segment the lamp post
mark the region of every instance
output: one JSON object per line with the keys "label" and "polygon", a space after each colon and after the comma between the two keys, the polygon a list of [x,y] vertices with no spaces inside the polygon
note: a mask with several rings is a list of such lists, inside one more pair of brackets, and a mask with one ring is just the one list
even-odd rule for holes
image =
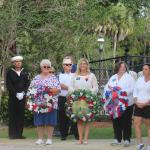
{"label": "lamp post", "polygon": [[100,60],[104,59],[103,58],[102,51],[103,53],[104,47],[104,43],[105,41],[103,37],[99,37],[97,41],[99,44],[99,49],[98,47],[99,55],[99,59],[100,57],[99,64],[99,85],[100,87],[100,83],[103,77],[103,64]]}

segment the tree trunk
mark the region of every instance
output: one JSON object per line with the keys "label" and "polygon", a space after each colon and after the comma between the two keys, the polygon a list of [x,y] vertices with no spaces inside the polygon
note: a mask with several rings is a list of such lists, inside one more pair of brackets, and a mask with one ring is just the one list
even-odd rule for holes
{"label": "tree trunk", "polygon": [[0,7],[4,6],[3,5],[4,0],[0,0]]}
{"label": "tree trunk", "polygon": [[115,34],[113,40],[113,57],[116,57],[116,53],[117,41],[117,35],[118,31],[115,31]]}
{"label": "tree trunk", "polygon": [[2,92],[2,78],[1,71],[1,67],[0,69],[0,106],[1,108],[1,104]]}
{"label": "tree trunk", "polygon": [[4,81],[4,91],[6,91],[6,66],[4,64],[3,69],[3,78],[2,78]]}

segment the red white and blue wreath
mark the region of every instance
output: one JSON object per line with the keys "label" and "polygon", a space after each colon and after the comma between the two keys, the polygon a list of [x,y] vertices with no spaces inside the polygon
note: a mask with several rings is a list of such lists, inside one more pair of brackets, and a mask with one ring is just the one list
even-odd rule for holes
{"label": "red white and blue wreath", "polygon": [[106,112],[107,113],[111,116],[110,117],[114,118],[113,119],[121,117],[123,113],[126,109],[128,106],[128,101],[127,92],[122,90],[120,87],[116,86],[114,87],[109,87],[109,90],[105,91],[104,94],[103,100],[104,104],[104,109]]}
{"label": "red white and blue wreath", "polygon": [[41,86],[39,85],[35,87],[33,84],[32,87],[31,85],[27,93],[27,109],[30,111],[37,113],[45,113],[53,111],[53,96],[51,92],[50,93],[50,88],[48,87]]}
{"label": "red white and blue wreath", "polygon": [[65,105],[66,107],[66,113],[69,118],[75,122],[79,120],[83,122],[88,122],[95,121],[99,118],[101,110],[100,100],[97,95],[92,93],[91,91],[87,90],[75,90],[75,91],[71,93],[67,96],[67,100]]}

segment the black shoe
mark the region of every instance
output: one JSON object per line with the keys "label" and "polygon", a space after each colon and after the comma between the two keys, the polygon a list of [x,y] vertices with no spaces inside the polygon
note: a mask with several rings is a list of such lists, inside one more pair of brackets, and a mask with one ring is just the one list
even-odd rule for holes
{"label": "black shoe", "polygon": [[17,139],[17,137],[15,136],[10,136],[9,139]]}
{"label": "black shoe", "polygon": [[18,136],[17,139],[26,139],[26,137],[24,136]]}

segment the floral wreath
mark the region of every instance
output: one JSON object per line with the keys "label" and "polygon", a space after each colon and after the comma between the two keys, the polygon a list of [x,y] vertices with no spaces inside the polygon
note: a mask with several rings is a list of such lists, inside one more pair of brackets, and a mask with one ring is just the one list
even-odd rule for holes
{"label": "floral wreath", "polygon": [[[52,93],[50,91],[50,87],[40,87],[36,88],[33,86],[31,86],[28,91],[27,94],[27,103],[26,105],[28,110],[36,113],[45,113],[53,111],[53,104]],[[41,101],[42,98],[42,103]]]}
{"label": "floral wreath", "polygon": [[121,117],[123,113],[126,109],[127,106],[128,108],[128,101],[127,92],[122,90],[121,88],[117,86],[113,87],[110,87],[109,85],[109,90],[105,91],[104,94],[103,100],[104,104],[104,109],[106,112],[106,113],[110,115],[110,117],[114,118],[113,119]]}
{"label": "floral wreath", "polygon": [[75,122],[77,122],[79,120],[85,122],[89,122],[94,121],[98,119],[100,115],[101,106],[100,104],[100,100],[97,95],[92,93],[91,91],[87,90],[75,90],[75,91],[69,94],[68,93],[66,104],[65,102],[66,109],[66,113],[69,118]]}

